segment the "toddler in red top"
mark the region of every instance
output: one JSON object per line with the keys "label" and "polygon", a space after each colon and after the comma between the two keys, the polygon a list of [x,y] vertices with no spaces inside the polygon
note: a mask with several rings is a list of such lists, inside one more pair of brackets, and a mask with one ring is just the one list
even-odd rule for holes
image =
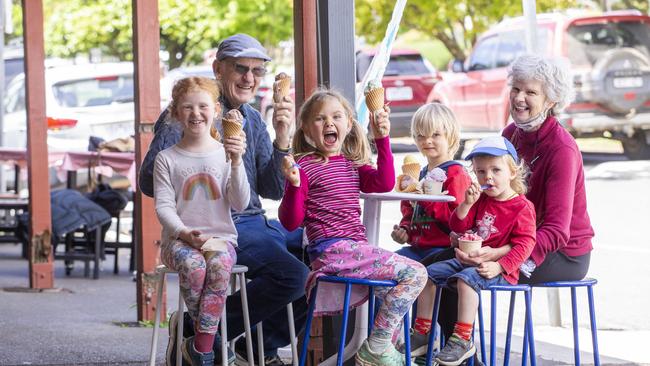
{"label": "toddler in red top", "polygon": [[[530,254],[535,243],[535,212],[533,204],[525,197],[526,190],[523,165],[519,161],[516,151],[508,140],[500,136],[482,139],[465,159],[472,159],[472,166],[478,181],[471,184],[465,194],[465,201],[458,206],[450,218],[450,227],[453,231],[461,233],[471,231],[483,240],[482,245],[494,248],[509,248],[498,260],[484,262],[476,266],[461,262],[463,256],[458,248],[456,258],[432,264],[427,269],[430,280],[426,287],[445,286],[457,289],[459,297],[458,318],[452,335],[445,346],[435,358],[440,365],[457,365],[475,353],[475,347],[471,340],[472,326],[478,306],[478,291],[497,284],[516,284],[519,276],[519,267]],[[418,300],[418,317],[421,310],[432,314],[433,299],[421,296]]]}
{"label": "toddler in red top", "polygon": [[438,172],[447,174],[442,186],[442,190],[455,197],[456,201],[448,202],[417,202],[401,201],[401,210],[403,217],[399,225],[395,225],[391,236],[397,243],[409,245],[397,251],[397,253],[418,261],[434,253],[450,246],[449,231],[449,219],[453,211],[464,199],[464,194],[471,181],[463,165],[453,160],[454,155],[458,151],[460,143],[460,126],[451,110],[447,107],[438,103],[430,103],[419,108],[414,115],[411,124],[411,133],[419,151],[427,159],[427,165],[420,171],[419,180],[424,179],[428,174]]}

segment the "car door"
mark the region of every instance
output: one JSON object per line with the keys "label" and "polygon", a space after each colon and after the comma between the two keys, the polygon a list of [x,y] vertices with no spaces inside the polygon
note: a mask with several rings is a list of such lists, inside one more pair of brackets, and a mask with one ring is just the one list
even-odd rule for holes
{"label": "car door", "polygon": [[483,39],[477,44],[469,58],[465,82],[461,87],[463,94],[463,105],[459,105],[456,110],[461,111],[462,124],[475,131],[489,130],[489,121],[487,114],[488,95],[486,93],[486,82],[491,80],[490,75],[495,65],[495,58],[498,45],[498,36],[494,35]]}

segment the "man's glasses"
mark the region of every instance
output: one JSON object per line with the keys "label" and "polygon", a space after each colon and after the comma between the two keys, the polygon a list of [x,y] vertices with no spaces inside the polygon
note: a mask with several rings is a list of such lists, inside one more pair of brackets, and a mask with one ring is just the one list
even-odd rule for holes
{"label": "man's glasses", "polygon": [[254,76],[257,77],[263,77],[266,75],[267,71],[265,67],[257,67],[251,68],[247,66],[234,62],[233,64],[235,72],[243,76],[244,75],[251,71]]}

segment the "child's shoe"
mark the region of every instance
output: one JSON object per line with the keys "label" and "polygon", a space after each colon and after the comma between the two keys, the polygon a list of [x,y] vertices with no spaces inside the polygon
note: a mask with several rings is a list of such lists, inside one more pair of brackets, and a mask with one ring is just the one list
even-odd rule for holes
{"label": "child's shoe", "polygon": [[[427,354],[428,346],[429,334],[423,334],[411,329],[410,342],[411,352],[411,356],[414,357],[423,356]],[[435,338],[433,347],[435,351],[439,349],[439,338]],[[401,343],[398,347],[398,349],[401,353],[405,353],[405,343]]]}
{"label": "child's shoe", "polygon": [[436,355],[435,361],[441,365],[452,366],[457,366],[467,359],[474,355],[476,351],[476,349],[472,341],[462,339],[455,334],[453,334],[449,339],[443,349]]}
{"label": "child's shoe", "polygon": [[192,336],[184,341],[181,348],[182,348],[183,359],[188,362],[193,366],[214,366],[214,355],[213,351],[205,353],[199,352],[195,349],[194,344],[194,337]]}
{"label": "child's shoe", "polygon": [[355,366],[401,366],[405,365],[405,355],[401,353],[391,344],[388,347],[382,354],[373,353],[370,349],[367,340],[365,340],[355,356]]}

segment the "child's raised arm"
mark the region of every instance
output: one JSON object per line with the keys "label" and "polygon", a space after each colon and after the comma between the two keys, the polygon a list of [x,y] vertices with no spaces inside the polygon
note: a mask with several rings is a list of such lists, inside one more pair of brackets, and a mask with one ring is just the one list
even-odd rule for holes
{"label": "child's raised arm", "polygon": [[282,171],[285,176],[286,181],[284,195],[281,202],[278,213],[279,219],[281,223],[287,230],[292,231],[298,228],[302,223],[304,219],[306,210],[305,202],[308,192],[308,179],[290,155],[284,158]]}

